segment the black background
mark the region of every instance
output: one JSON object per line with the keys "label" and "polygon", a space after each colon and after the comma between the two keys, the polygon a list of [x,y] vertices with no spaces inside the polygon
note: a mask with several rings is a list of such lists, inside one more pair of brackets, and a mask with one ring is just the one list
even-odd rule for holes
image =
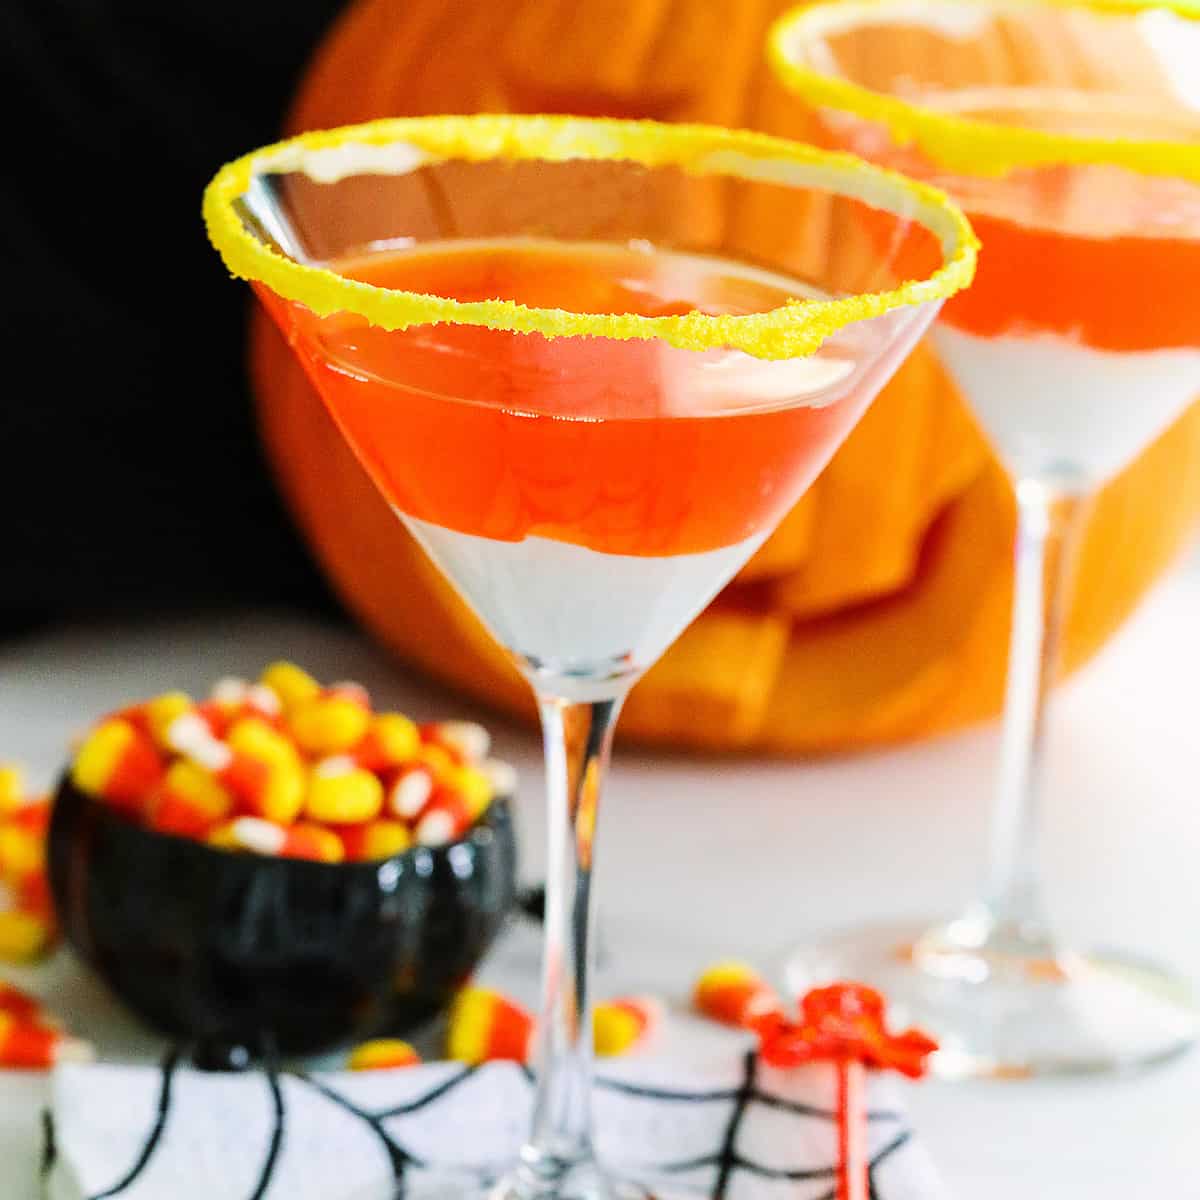
{"label": "black background", "polygon": [[231,281],[205,239],[199,211],[202,188],[219,164],[277,136],[287,103],[312,50],[342,5],[335,0],[0,0],[0,98],[5,116],[0,184],[0,352],[0,637],[57,620],[265,603],[329,610],[334,605],[283,512],[257,444],[244,369],[247,290]]}

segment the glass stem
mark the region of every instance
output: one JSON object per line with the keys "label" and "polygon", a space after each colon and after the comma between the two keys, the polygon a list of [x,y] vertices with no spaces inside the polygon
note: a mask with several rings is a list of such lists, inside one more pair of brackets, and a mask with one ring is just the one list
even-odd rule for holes
{"label": "glass stem", "polygon": [[618,697],[591,702],[575,702],[540,692],[538,699],[543,734],[547,783],[548,854],[546,884],[543,990],[538,1049],[538,1075],[531,1136],[522,1151],[520,1174],[527,1195],[556,1194],[556,1184],[574,1165],[591,1160],[591,1097],[593,1042],[589,982],[594,948],[592,887],[593,847],[601,785],[609,757],[614,727],[624,696],[624,688]]}
{"label": "glass stem", "polygon": [[1085,506],[1080,495],[1066,493],[1037,479],[1019,479],[1016,486],[1017,516],[1013,609],[999,775],[993,815],[990,872],[986,902],[990,942],[1013,942],[1013,949],[1053,957],[1053,946],[1043,916],[1039,866],[1040,812],[1044,772],[1046,719],[1050,691],[1058,670],[1062,627],[1075,551]]}

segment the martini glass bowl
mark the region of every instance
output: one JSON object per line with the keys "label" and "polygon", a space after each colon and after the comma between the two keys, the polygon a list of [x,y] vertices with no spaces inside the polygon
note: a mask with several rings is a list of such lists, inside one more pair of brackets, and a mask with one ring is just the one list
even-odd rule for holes
{"label": "martini glass bowl", "polygon": [[1017,500],[1014,594],[1004,722],[993,821],[989,878],[980,899],[955,919],[935,925],[857,930],[794,954],[786,968],[793,988],[829,973],[873,980],[942,1042],[936,1065],[946,1074],[1012,1075],[1113,1070],[1169,1057],[1195,1040],[1196,1011],[1182,982],[1134,954],[1082,954],[1060,943],[1046,922],[1037,864],[1047,699],[1058,665],[1059,634],[1081,520],[1093,491],[1128,463],[1200,393],[1200,19],[1200,11],[1119,0],[835,0],[786,14],[772,31],[768,50],[776,73],[816,110],[831,142],[943,188],[964,206],[983,244],[973,289],[947,304],[932,334],[936,348],[1011,476]]}
{"label": "martini glass bowl", "polygon": [[[303,363],[339,429],[400,518],[524,673],[537,697],[544,732],[549,828],[543,995],[531,1133],[517,1165],[495,1194],[522,1197],[639,1195],[594,1163],[590,1121],[592,878],[599,793],[617,715],[628,689],[751,555],[813,479],[950,294],[970,281],[975,243],[965,219],[937,192],[849,158],[753,134],[703,128],[562,118],[484,117],[396,120],[302,137],[252,154],[222,169],[205,194],[209,234],[233,273],[250,281]],[[833,245],[830,224],[861,231],[853,245]]]}

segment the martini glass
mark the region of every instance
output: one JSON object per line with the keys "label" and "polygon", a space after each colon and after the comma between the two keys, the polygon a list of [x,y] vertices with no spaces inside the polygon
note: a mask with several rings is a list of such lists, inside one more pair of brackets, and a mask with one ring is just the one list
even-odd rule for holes
{"label": "martini glass", "polygon": [[[232,273],[249,280],[301,359],[340,430],[396,513],[507,651],[535,691],[544,731],[549,831],[543,991],[532,1134],[499,1194],[524,1198],[637,1194],[595,1166],[589,1110],[592,874],[599,793],[617,715],[628,689],[750,556],[821,469],[950,293],[970,282],[975,250],[969,226],[941,194],[850,158],[758,135],[703,128],[562,118],[485,117],[398,119],[294,139],[225,166],[205,193],[208,232]],[[866,255],[835,255],[822,232],[831,213],[869,229],[874,249]]]}
{"label": "martini glass", "polygon": [[829,972],[874,980],[942,1043],[938,1066],[948,1074],[1020,1074],[1108,1070],[1167,1057],[1196,1038],[1196,1014],[1185,989],[1171,974],[1128,954],[1082,955],[1056,941],[1046,922],[1036,861],[1048,694],[1057,669],[1060,626],[1073,552],[1088,496],[1149,444],[1200,392],[1200,26],[1179,10],[1111,0],[851,0],[813,5],[785,16],[772,31],[769,54],[779,77],[815,107],[833,142],[944,188],[966,208],[983,246],[974,288],[944,307],[933,342],[1011,475],[1017,499],[1014,596],[1003,735],[993,821],[990,875],[981,899],[956,919],[935,926],[863,929],[796,953],[787,966],[793,987]]}

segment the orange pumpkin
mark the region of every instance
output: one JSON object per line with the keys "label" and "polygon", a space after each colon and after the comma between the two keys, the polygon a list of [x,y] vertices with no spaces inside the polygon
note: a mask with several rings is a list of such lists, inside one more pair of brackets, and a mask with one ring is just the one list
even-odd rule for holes
{"label": "orange pumpkin", "polygon": [[[622,719],[623,733],[638,739],[714,749],[744,748],[791,753],[844,749],[929,735],[993,715],[1001,705],[1011,587],[1012,502],[1007,482],[931,352],[922,346],[902,368],[823,475],[746,568],[635,688]],[[568,10],[553,0],[463,0],[362,0],[345,11],[308,71],[289,120],[290,132],[399,114],[485,110],[552,111],[710,121],[805,136],[811,119],[762,68],[765,26],[790,0],[718,6],[706,0],[576,0]],[[302,530],[349,607],[391,650],[497,706],[532,713],[528,691],[497,647],[396,521],[347,449],[274,328],[259,315],[253,331],[252,358],[263,435],[281,485]],[[1177,554],[1200,513],[1200,409],[1197,404],[1104,491],[1092,511],[1079,565],[1065,648],[1068,669],[1089,657],[1130,613],[1153,580]]]}

